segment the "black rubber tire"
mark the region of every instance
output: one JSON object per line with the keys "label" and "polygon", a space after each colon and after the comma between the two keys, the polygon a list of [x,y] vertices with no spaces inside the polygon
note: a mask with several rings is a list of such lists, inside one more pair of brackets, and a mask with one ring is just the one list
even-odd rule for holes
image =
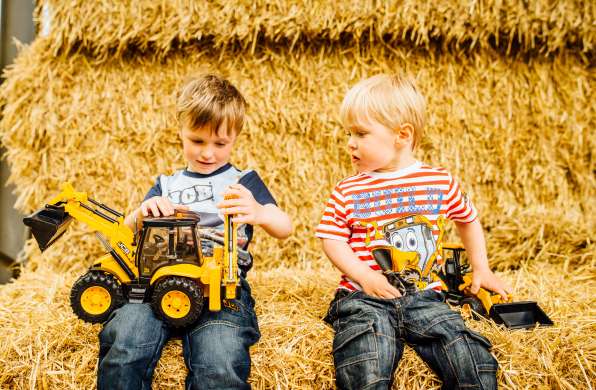
{"label": "black rubber tire", "polygon": [[[73,312],[81,319],[90,323],[101,323],[105,322],[113,311],[124,304],[125,300],[122,288],[116,277],[101,271],[89,271],[78,279],[73,285],[70,295],[70,301]],[[94,286],[99,286],[105,288],[111,296],[111,303],[107,310],[100,314],[95,315],[88,312],[81,306],[81,297],[85,290]]]}
{"label": "black rubber tire", "polygon": [[468,296],[463,298],[460,302],[460,306],[469,305],[470,309],[472,309],[472,314],[475,319],[478,319],[478,316],[484,316],[488,315],[481,301],[477,297],[473,296]]}
{"label": "black rubber tire", "polygon": [[[171,276],[159,281],[154,290],[152,296],[152,306],[156,315],[169,325],[175,328],[182,328],[194,324],[201,314],[204,304],[202,289],[197,282],[187,278],[175,276]],[[161,302],[164,296],[169,292],[175,290],[181,292],[187,295],[190,301],[190,310],[184,317],[178,318],[174,318],[167,315],[162,309]]]}

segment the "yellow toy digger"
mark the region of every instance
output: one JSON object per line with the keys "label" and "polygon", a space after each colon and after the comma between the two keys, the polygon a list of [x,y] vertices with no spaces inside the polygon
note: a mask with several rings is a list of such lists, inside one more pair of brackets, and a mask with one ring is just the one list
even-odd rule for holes
{"label": "yellow toy digger", "polygon": [[69,183],[65,183],[60,194],[50,200],[46,206],[23,220],[30,228],[42,252],[61,237],[73,219],[83,222],[95,231],[107,253],[95,260],[88,272],[79,278],[71,289],[70,300],[73,311],[79,318],[92,323],[104,322],[114,310],[128,301],[134,303],[151,302],[155,314],[174,327],[184,327],[192,324],[198,319],[203,309],[204,297],[208,297],[208,309],[212,311],[221,310],[222,299],[234,299],[237,295],[238,277],[237,256],[249,256],[248,252],[239,249],[237,243],[237,229],[230,216],[224,216],[224,236],[215,234],[213,228],[222,222],[219,218],[208,218],[213,215],[188,212],[180,212],[170,217],[146,218],[139,223],[135,232],[124,224],[124,215],[88,197],[85,192],[76,192]]}
{"label": "yellow toy digger", "polygon": [[[530,328],[538,324],[545,326],[553,325],[552,321],[534,301],[510,302],[504,302],[499,294],[492,293],[482,288],[475,295],[471,293],[472,275],[469,264],[460,264],[462,252],[466,251],[460,244],[442,244],[440,248],[444,261],[444,268],[437,276],[446,293],[446,298],[449,303],[461,306],[475,316],[480,315],[488,317],[498,324],[502,324],[509,328],[515,329],[522,328]],[[375,260],[391,284],[395,286],[403,294],[412,293],[418,289],[423,289],[427,286],[418,267],[418,258],[411,255],[412,261],[406,265],[407,256],[394,247],[388,246],[380,246],[372,250]]]}
{"label": "yellow toy digger", "polygon": [[[544,325],[553,325],[553,323],[536,302],[527,301],[521,302],[504,302],[500,296],[481,288],[477,294],[471,294],[472,274],[469,264],[462,264],[460,260],[465,249],[461,244],[443,244],[443,233],[444,221],[441,217],[436,221],[439,232],[437,239],[432,235],[433,225],[424,215],[411,215],[390,222],[383,226],[382,233],[378,226],[372,226],[375,240],[384,238],[389,245],[376,246],[372,250],[372,255],[391,284],[395,286],[403,295],[424,289],[431,285],[441,286],[446,293],[447,302],[459,305],[475,314],[487,316],[498,324],[502,324],[509,328],[531,328],[537,323]],[[435,262],[439,254],[443,262],[442,269],[435,268]],[[367,237],[364,244],[368,244],[372,241]]]}
{"label": "yellow toy digger", "polygon": [[522,328],[530,328],[538,324],[542,326],[550,326],[554,323],[535,301],[504,302],[501,296],[490,292],[482,288],[475,295],[470,292],[472,281],[472,274],[469,264],[460,262],[462,255],[465,250],[461,244],[445,244],[441,247],[443,251],[444,267],[440,275],[447,288],[447,301],[461,306],[465,309],[490,318],[497,324],[502,324],[509,328],[515,329]]}

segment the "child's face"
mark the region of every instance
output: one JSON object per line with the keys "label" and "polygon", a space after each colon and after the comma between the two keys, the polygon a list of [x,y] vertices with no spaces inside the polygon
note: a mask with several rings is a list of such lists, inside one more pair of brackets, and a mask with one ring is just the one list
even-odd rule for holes
{"label": "child's face", "polygon": [[219,130],[218,135],[208,127],[196,129],[190,129],[184,126],[181,132],[181,136],[183,145],[184,156],[191,171],[203,174],[209,174],[215,171],[229,162],[236,136],[235,131],[228,131],[223,124]]}
{"label": "child's face", "polygon": [[382,172],[395,170],[398,164],[400,148],[396,147],[397,135],[391,130],[377,122],[371,121],[355,124],[348,129],[348,150],[351,156],[352,163],[358,172]]}

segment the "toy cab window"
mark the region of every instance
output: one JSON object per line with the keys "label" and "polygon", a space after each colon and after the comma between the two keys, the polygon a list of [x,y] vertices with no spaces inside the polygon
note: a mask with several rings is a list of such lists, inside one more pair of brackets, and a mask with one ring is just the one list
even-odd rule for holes
{"label": "toy cab window", "polygon": [[191,226],[177,227],[176,241],[175,245],[176,259],[180,261],[191,261],[196,260],[198,255],[194,236],[194,232]]}
{"label": "toy cab window", "polygon": [[162,265],[168,262],[168,228],[164,227],[151,227],[149,230],[143,243],[142,256],[143,254],[143,274],[151,273]]}

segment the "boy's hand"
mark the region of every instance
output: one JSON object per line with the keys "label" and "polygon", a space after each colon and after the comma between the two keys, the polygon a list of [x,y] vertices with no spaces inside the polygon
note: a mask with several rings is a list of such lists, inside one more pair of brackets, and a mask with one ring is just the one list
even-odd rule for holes
{"label": "boy's hand", "polygon": [[389,283],[388,279],[382,274],[375,271],[371,270],[360,278],[359,283],[362,287],[365,293],[372,296],[379,298],[389,299],[401,297],[399,290]]}
{"label": "boy's hand", "polygon": [[472,279],[472,283],[470,289],[472,294],[476,294],[481,287],[494,292],[498,293],[502,297],[504,301],[509,301],[509,296],[507,295],[511,293],[511,288],[505,283],[489,269],[483,269],[473,270]]}
{"label": "boy's hand", "polygon": [[231,220],[235,223],[245,223],[253,225],[260,225],[262,220],[263,206],[257,202],[252,194],[247,188],[240,184],[231,184],[223,194],[224,200],[216,206],[225,214],[233,214],[236,216]]}
{"label": "boy's hand", "polygon": [[155,196],[143,202],[140,207],[140,210],[143,216],[148,216],[150,211],[153,217],[166,216],[174,215],[176,210],[185,211],[189,210],[188,206],[173,204],[168,198],[160,196]]}

